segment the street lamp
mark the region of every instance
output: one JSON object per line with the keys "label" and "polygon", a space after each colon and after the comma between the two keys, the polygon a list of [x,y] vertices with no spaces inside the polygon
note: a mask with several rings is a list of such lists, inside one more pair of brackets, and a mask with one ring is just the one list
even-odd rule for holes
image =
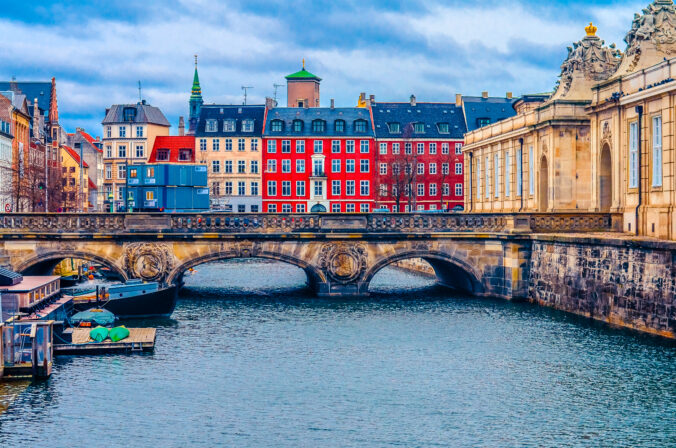
{"label": "street lamp", "polygon": [[114,198],[112,190],[108,192],[108,199],[110,203],[110,213],[114,213]]}

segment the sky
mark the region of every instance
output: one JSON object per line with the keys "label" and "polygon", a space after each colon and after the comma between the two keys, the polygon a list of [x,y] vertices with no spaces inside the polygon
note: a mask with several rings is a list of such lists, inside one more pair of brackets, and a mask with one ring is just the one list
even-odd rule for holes
{"label": "sky", "polygon": [[138,102],[140,80],[142,98],[163,111],[172,125],[172,135],[177,133],[178,116],[186,116],[194,69],[194,54],[198,54],[200,80],[205,103],[243,104],[242,86],[250,86],[248,104],[261,104],[274,94],[274,84],[282,84],[277,93],[281,106],[286,103],[285,75],[298,71],[304,57],[307,70],[321,77],[321,102],[324,107],[335,97],[337,106],[355,106],[360,91],[375,95],[377,101],[405,101],[414,93],[418,101],[454,102],[456,93],[479,96],[483,90],[495,95],[552,92],[569,45],[585,36],[584,28],[591,20],[599,27],[598,36],[624,50],[623,38],[630,28],[633,14],[647,6],[649,0],[522,0],[518,1],[400,0],[65,0],[17,1],[1,0],[0,35],[4,36],[0,49],[0,80],[35,81],[57,79],[60,121],[69,132],[80,126],[99,136],[105,109],[112,104]]}

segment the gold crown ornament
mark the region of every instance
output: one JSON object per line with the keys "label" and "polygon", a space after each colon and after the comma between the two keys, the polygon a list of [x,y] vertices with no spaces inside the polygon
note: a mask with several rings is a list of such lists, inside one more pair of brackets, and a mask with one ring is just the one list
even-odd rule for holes
{"label": "gold crown ornament", "polygon": [[585,27],[585,30],[588,37],[595,37],[598,28],[596,26],[595,27],[591,21],[589,24],[589,26]]}

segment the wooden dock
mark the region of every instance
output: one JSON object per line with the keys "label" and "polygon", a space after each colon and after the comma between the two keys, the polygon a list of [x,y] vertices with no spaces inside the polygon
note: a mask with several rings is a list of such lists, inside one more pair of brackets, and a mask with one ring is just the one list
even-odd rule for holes
{"label": "wooden dock", "polygon": [[102,342],[93,341],[89,336],[91,328],[72,328],[64,331],[64,336],[68,335],[72,336],[72,344],[59,343],[54,345],[54,355],[76,355],[110,353],[117,353],[148,352],[154,350],[156,338],[156,328],[127,328],[130,332],[129,337],[118,342],[114,342],[108,339]]}

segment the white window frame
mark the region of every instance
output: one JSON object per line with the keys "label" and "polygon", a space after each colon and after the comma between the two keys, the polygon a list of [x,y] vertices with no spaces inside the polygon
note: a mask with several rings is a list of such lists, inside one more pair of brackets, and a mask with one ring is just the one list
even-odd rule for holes
{"label": "white window frame", "polygon": [[638,137],[638,122],[634,121],[629,124],[629,188],[638,188],[638,144],[639,146]]}
{"label": "white window frame", "polygon": [[663,183],[663,139],[662,116],[656,116],[652,118],[653,131],[652,172],[652,187],[662,187]]}

